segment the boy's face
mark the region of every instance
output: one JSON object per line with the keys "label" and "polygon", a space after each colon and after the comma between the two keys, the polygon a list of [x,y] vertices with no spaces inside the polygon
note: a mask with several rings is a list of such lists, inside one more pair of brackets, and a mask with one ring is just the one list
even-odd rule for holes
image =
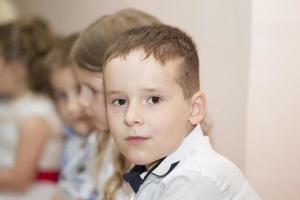
{"label": "boy's face", "polygon": [[184,99],[182,88],[177,84],[175,80],[178,69],[175,62],[167,62],[164,66],[152,56],[143,60],[144,56],[143,51],[133,51],[125,59],[118,57],[111,60],[106,66],[104,73],[105,85],[107,104],[108,120],[111,133],[120,150],[128,160],[135,164],[142,165],[150,165],[159,159],[171,153],[177,149],[191,129],[189,119],[191,111],[191,107],[189,99]]}
{"label": "boy's face", "polygon": [[55,101],[59,112],[64,122],[74,129],[78,134],[86,135],[91,133],[93,127],[91,123],[91,117],[85,113],[79,104],[78,100],[79,89],[79,85],[76,80],[74,72],[71,66],[66,68],[54,70],[51,75],[50,79],[53,90]]}
{"label": "boy's face", "polygon": [[108,129],[106,110],[105,99],[103,83],[103,77],[102,73],[95,72],[82,69],[77,66],[74,68],[77,79],[81,85],[79,101],[80,105],[84,108],[85,112],[86,112],[91,114],[93,123],[96,129],[101,132],[109,130]]}

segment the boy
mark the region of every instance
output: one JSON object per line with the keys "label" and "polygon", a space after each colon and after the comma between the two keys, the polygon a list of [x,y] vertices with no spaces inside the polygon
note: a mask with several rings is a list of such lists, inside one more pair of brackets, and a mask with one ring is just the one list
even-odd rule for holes
{"label": "boy", "polygon": [[212,150],[208,138],[204,136],[200,124],[205,116],[205,96],[199,89],[199,62],[195,46],[191,38],[178,29],[169,26],[161,25],[159,26],[148,26],[132,29],[123,34],[120,38],[108,51],[105,59],[104,80],[107,102],[108,121],[111,133],[119,149],[129,161],[135,165],[130,172],[124,175],[124,179],[130,184],[135,193],[132,199],[149,200],[167,199],[176,200],[186,199],[191,200],[205,199],[209,200],[230,199],[259,199],[236,166],[228,160]]}

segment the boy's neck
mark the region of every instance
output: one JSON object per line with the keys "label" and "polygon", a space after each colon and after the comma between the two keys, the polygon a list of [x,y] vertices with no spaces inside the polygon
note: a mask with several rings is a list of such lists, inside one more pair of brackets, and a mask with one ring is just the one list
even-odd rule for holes
{"label": "boy's neck", "polygon": [[145,167],[147,170],[148,171],[159,161],[154,161],[156,162],[153,162],[149,164],[145,165]]}
{"label": "boy's neck", "polygon": [[[160,159],[164,159],[162,158],[146,165],[144,165],[148,172],[155,164],[156,164],[162,160]],[[187,132],[185,136],[186,137],[189,135],[196,126],[189,124],[187,128]],[[178,147],[179,149],[180,144]],[[168,156],[167,154],[166,158]]]}

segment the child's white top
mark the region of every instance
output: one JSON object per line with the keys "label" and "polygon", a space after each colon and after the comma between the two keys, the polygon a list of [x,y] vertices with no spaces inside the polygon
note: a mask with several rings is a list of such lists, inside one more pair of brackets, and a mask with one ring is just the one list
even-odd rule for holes
{"label": "child's white top", "polygon": [[81,198],[86,199],[89,197],[89,191],[84,190],[83,185],[86,185],[89,178],[89,175],[87,170],[87,166],[93,152],[96,151],[96,133],[92,133],[87,137],[83,137],[75,134],[73,135],[69,135],[64,145],[63,159],[63,164],[60,176],[59,185],[59,191],[63,198],[65,200]]}
{"label": "child's white top", "polygon": [[[51,126],[53,130],[53,134],[49,139],[43,150],[38,166],[40,171],[57,170],[60,168],[60,160],[62,145],[62,128],[60,120],[56,113],[55,108],[51,101],[47,98],[43,96],[39,96],[31,94],[28,94],[12,102],[3,103],[0,110],[0,167],[12,167],[15,163],[15,154],[20,133],[19,130],[19,126],[22,121],[31,117],[37,116],[46,120]],[[11,193],[7,193],[1,192],[0,196],[0,200],[19,199],[48,199],[54,190],[54,184],[46,182],[37,182],[26,192],[19,195]]]}
{"label": "child's white top", "polygon": [[[198,125],[184,140],[178,149],[163,160],[142,183],[137,193],[131,197],[131,200],[198,200],[202,199],[209,200],[256,200],[260,199],[253,189],[251,187],[241,172],[231,161],[214,151],[210,144],[209,138],[203,135],[200,125]],[[138,178],[144,178],[147,172],[143,172]],[[134,176],[132,170],[129,174],[131,180]]]}
{"label": "child's white top", "polygon": [[[112,139],[113,138],[109,138],[108,143],[104,151],[104,156],[102,161],[100,170],[98,172],[97,158],[97,153],[98,141],[102,139],[104,135],[109,133],[97,133],[95,132],[88,136],[86,145],[77,152],[69,161],[65,166],[62,171],[62,175],[59,185],[59,190],[64,200],[84,199],[89,200],[99,200],[103,198],[103,190],[107,180],[110,178],[114,171],[114,157],[116,154],[116,150],[115,145]],[[122,188],[117,191],[116,199],[121,200],[128,199],[128,193]]]}

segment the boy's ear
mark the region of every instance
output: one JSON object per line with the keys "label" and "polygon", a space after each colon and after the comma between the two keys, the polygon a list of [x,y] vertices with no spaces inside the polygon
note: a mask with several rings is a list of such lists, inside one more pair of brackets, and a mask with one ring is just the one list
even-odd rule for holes
{"label": "boy's ear", "polygon": [[192,125],[196,125],[202,121],[204,119],[206,106],[206,99],[204,93],[200,91],[197,91],[191,98],[191,112],[190,116],[189,121]]}

